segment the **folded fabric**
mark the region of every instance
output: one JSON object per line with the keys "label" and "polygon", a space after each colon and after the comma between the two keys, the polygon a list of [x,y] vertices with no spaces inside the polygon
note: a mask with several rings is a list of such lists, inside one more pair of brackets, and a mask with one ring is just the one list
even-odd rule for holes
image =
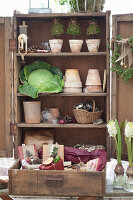
{"label": "folded fabric", "polygon": [[64,170],[63,160],[61,158],[57,163],[53,163],[49,165],[47,165],[47,166],[43,164],[41,165],[40,165],[39,169],[42,170]]}
{"label": "folded fabric", "polygon": [[98,168],[100,159],[98,158],[91,160],[87,162],[87,171],[92,171],[93,172],[98,171]]}
{"label": "folded fabric", "polygon": [[99,158],[98,167],[97,165],[97,170],[100,171],[105,167],[107,159],[107,154],[105,150],[103,149],[95,149],[94,151],[90,152],[86,151],[88,150],[74,148],[70,147],[65,147],[64,150],[64,155],[65,161],[70,161],[75,164],[78,164],[80,162],[84,162],[85,164],[89,161],[93,159]]}

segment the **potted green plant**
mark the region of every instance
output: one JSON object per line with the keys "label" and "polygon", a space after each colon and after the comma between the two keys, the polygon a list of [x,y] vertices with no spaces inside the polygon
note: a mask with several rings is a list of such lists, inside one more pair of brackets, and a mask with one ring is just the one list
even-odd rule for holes
{"label": "potted green plant", "polygon": [[53,53],[60,53],[61,51],[62,46],[63,42],[63,41],[62,39],[58,39],[64,32],[64,28],[63,24],[60,23],[58,19],[54,19],[52,26],[51,33],[54,37],[55,36],[56,39],[53,39],[49,40],[51,51]]}
{"label": "potted green plant", "polygon": [[86,42],[88,49],[89,52],[97,52],[99,48],[100,40],[101,39],[94,39],[99,33],[100,35],[100,28],[97,24],[96,20],[94,19],[93,19],[89,21],[89,25],[86,32],[87,36],[90,36],[90,39],[86,39]]}
{"label": "potted green plant", "polygon": [[61,5],[65,5],[67,3],[70,7],[71,12],[102,12],[103,8],[104,8],[105,0],[55,0],[56,2],[58,1],[60,6]]}
{"label": "potted green plant", "polygon": [[83,42],[83,40],[74,39],[76,38],[76,37],[80,35],[81,31],[80,25],[78,24],[76,20],[72,19],[71,19],[68,26],[66,33],[67,34],[72,36],[74,38],[69,40],[70,48],[72,53],[76,53],[80,52]]}

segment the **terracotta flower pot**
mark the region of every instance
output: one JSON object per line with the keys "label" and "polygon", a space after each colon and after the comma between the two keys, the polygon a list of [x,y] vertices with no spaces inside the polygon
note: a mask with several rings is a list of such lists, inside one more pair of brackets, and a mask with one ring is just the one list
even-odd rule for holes
{"label": "terracotta flower pot", "polygon": [[51,108],[49,109],[50,113],[50,119],[47,121],[50,123],[56,123],[59,116],[59,109],[57,108]]}
{"label": "terracotta flower pot", "polygon": [[41,121],[41,101],[34,101],[30,102],[23,102],[24,112],[25,119],[25,123],[40,123]]}
{"label": "terracotta flower pot", "polygon": [[66,69],[65,75],[64,78],[65,83],[64,81],[64,87],[67,87],[72,88],[70,87],[75,88],[82,87],[82,84],[80,78],[78,69]]}
{"label": "terracotta flower pot", "polygon": [[82,91],[82,87],[76,87],[78,88],[74,87],[76,88],[72,87],[67,87],[63,89],[63,92],[66,93],[81,93]]}
{"label": "terracotta flower pot", "polygon": [[72,53],[79,53],[81,51],[82,43],[83,45],[83,40],[69,40],[70,48]]}
{"label": "terracotta flower pot", "polygon": [[94,92],[102,92],[102,88],[101,85],[102,85],[100,77],[99,70],[97,69],[90,69],[89,68],[88,73],[85,85],[86,85],[86,87],[84,91],[85,93]]}
{"label": "terracotta flower pot", "polygon": [[87,39],[86,41],[87,47],[89,52],[94,53],[94,52],[98,52],[100,41],[100,39]]}
{"label": "terracotta flower pot", "polygon": [[51,39],[53,40],[49,40],[49,42],[52,54],[53,53],[60,53],[61,51],[62,46],[63,42],[63,40],[59,39]]}

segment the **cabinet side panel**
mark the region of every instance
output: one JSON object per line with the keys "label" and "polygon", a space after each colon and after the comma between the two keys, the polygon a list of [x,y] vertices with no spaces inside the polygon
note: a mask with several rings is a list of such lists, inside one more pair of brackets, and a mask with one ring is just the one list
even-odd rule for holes
{"label": "cabinet side panel", "polygon": [[12,156],[12,136],[10,136],[10,132],[11,112],[11,62],[11,52],[9,52],[9,38],[11,38],[11,19],[7,17],[8,18],[1,18],[4,20],[0,21],[0,66],[0,155],[1,157]]}
{"label": "cabinet side panel", "polygon": [[6,147],[6,143],[5,128],[5,71],[4,73],[5,69],[5,43],[4,45],[5,41],[5,27],[4,23],[0,23],[0,156],[5,156]]}
{"label": "cabinet side panel", "polygon": [[[133,91],[132,93],[133,87],[133,79],[129,80],[128,83],[127,83],[116,74],[116,76],[113,71],[113,75],[114,79],[112,81],[113,88],[116,89],[112,91],[113,98],[116,98],[116,102],[112,101],[112,105],[114,102],[112,114],[112,119],[117,118],[119,122],[124,121],[127,119],[129,121],[133,121]],[[132,36],[133,30],[133,16],[127,15],[117,15],[119,16],[115,16],[115,20],[116,20],[114,28],[117,29],[113,32],[115,32],[114,36],[121,35],[122,38],[128,38]],[[126,155],[127,157],[127,153],[126,146],[124,136],[123,137],[123,159]]]}

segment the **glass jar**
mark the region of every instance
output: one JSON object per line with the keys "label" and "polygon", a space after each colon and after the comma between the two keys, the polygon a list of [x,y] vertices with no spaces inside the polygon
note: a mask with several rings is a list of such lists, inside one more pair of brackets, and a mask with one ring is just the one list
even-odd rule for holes
{"label": "glass jar", "polygon": [[128,167],[126,171],[126,175],[127,175],[124,186],[124,190],[128,192],[133,192],[133,165],[132,167]]}
{"label": "glass jar", "polygon": [[117,164],[114,171],[115,173],[114,178],[113,187],[117,189],[123,189],[125,183],[124,170],[123,166],[118,164]]}

